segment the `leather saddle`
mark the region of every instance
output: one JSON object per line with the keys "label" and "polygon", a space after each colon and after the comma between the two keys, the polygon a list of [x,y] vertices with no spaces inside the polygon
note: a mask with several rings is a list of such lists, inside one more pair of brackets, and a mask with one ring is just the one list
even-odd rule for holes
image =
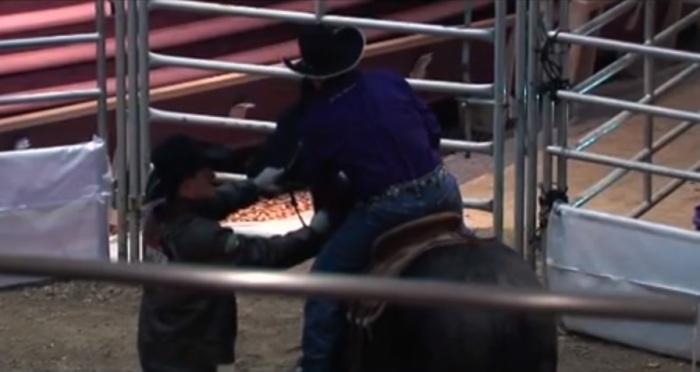
{"label": "leather saddle", "polygon": [[[467,235],[461,230],[463,222],[462,216],[458,214],[445,212],[431,215],[400,225],[386,232],[376,239],[373,248],[373,255],[371,263],[367,271],[367,275],[382,277],[397,277],[419,256],[432,249],[451,244],[463,244],[468,245],[477,244],[478,239]],[[349,309],[349,319],[356,325],[366,327],[379,318],[385,307],[385,303],[374,301],[359,301],[352,304]]]}

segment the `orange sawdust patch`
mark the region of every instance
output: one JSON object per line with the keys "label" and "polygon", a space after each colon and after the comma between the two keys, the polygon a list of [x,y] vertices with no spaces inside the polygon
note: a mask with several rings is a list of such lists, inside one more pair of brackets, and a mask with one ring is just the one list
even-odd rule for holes
{"label": "orange sawdust patch", "polygon": [[[264,200],[248,208],[239,211],[229,216],[225,221],[232,222],[259,222],[285,219],[295,217],[297,213],[293,206],[290,195],[283,195],[276,198]],[[310,196],[308,192],[295,193],[295,199],[297,200],[299,213],[306,212],[312,210],[312,206]]]}

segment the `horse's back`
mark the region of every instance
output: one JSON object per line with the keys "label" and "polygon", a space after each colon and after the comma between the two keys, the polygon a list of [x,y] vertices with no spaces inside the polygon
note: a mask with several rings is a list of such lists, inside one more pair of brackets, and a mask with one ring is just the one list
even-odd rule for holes
{"label": "horse's back", "polygon": [[[387,370],[418,371],[525,372],[552,372],[556,370],[557,335],[555,316],[551,314],[507,310],[415,308],[392,306],[386,312],[376,331],[381,334],[382,328],[387,330],[386,337],[392,338],[381,352],[386,360],[390,358],[395,360],[381,367]],[[455,245],[436,248],[422,254],[404,270],[401,276],[408,279],[436,280],[532,289],[542,287],[537,276],[519,256],[506,245],[494,239],[482,241],[477,248]],[[394,366],[398,357],[402,366]]]}
{"label": "horse's back", "polygon": [[521,257],[512,249],[497,239],[481,239],[477,246],[453,245],[445,246],[431,250],[423,254],[404,270],[401,276],[405,278],[418,279],[426,279],[465,282],[476,284],[487,284],[512,287],[531,288],[541,288],[541,284],[535,273]]}

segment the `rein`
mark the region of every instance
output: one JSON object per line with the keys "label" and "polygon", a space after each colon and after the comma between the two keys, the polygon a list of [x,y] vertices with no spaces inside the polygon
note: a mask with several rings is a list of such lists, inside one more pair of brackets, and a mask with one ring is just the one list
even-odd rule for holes
{"label": "rein", "polygon": [[[288,193],[290,199],[290,203],[294,211],[301,223],[303,227],[307,227],[307,224],[303,218],[300,211],[299,206],[298,200],[296,197],[296,192],[291,187]],[[294,166],[296,166],[298,160],[300,155],[301,144],[299,144],[291,159],[284,168],[283,176],[290,174]]]}

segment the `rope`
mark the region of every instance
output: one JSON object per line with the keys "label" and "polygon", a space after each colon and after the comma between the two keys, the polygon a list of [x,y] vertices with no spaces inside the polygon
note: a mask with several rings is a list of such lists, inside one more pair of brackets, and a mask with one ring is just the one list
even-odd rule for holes
{"label": "rope", "polygon": [[563,66],[556,62],[554,58],[556,54],[554,48],[557,44],[556,39],[561,30],[556,30],[553,36],[547,35],[547,29],[542,21],[539,25],[542,32],[545,36],[545,40],[541,48],[538,49],[540,63],[543,69],[544,77],[543,82],[538,89],[538,92],[543,95],[547,93],[552,101],[557,101],[557,91],[570,89],[571,85],[568,79],[563,78]]}
{"label": "rope", "polygon": [[[301,223],[303,227],[307,227],[307,224],[303,218],[299,206],[298,199],[296,198],[296,194],[292,187],[288,193],[290,199],[290,203],[294,211]],[[292,172],[293,167],[295,167],[299,158],[301,149],[301,143],[297,147],[297,148],[292,157],[285,167],[283,174],[288,175]]]}
{"label": "rope", "polygon": [[539,197],[539,211],[538,226],[535,232],[529,242],[531,244],[539,242],[541,240],[542,232],[545,231],[548,225],[548,219],[551,211],[557,203],[569,204],[568,189],[559,190],[555,186],[551,189],[546,191],[543,188]]}
{"label": "rope", "polygon": [[307,227],[307,225],[301,213],[299,208],[299,204],[294,191],[290,191],[289,193],[290,199],[290,205],[291,203],[293,209],[300,221],[303,227]]}

